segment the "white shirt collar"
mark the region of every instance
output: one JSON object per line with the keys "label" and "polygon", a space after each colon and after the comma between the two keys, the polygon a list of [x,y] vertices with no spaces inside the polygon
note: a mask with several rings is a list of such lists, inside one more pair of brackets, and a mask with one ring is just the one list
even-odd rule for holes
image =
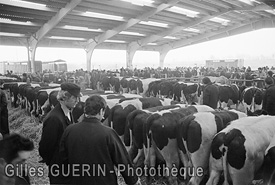
{"label": "white shirt collar", "polygon": [[70,117],[70,111],[64,104],[60,102],[61,108],[63,111],[66,117],[67,116],[71,122]]}

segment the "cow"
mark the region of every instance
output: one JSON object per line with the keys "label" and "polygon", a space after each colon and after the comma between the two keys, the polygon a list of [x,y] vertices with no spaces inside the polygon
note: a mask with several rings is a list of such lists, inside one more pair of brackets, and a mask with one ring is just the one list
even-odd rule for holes
{"label": "cow", "polygon": [[[210,111],[214,111],[212,108],[204,105],[193,105],[195,106],[190,106],[183,108],[172,110],[165,110],[151,114],[147,120],[146,127],[146,132],[147,146],[149,149],[146,156],[145,160],[145,164],[151,168],[155,166],[156,160],[157,155],[161,157],[166,162],[166,166],[170,170],[175,167],[178,168],[180,163],[180,159],[177,140],[178,140],[178,136],[179,120],[187,116],[196,112]],[[177,177],[173,176],[169,176],[167,173],[169,184],[177,184]]]}
{"label": "cow", "polygon": [[246,114],[248,109],[253,112],[262,108],[263,95],[263,91],[256,87],[253,86],[245,88],[241,95],[241,103],[245,112]]}
{"label": "cow", "polygon": [[126,77],[124,77],[120,79],[120,85],[122,89],[123,94],[124,93],[128,93],[129,89],[128,91],[128,81]]}
{"label": "cow", "polygon": [[187,85],[187,84],[184,83],[186,82],[178,82],[174,84],[173,87],[173,94],[174,100],[181,102],[187,101],[186,100],[186,99],[184,95],[183,91]]}
{"label": "cow", "polygon": [[[19,87],[18,85],[19,91],[19,97],[21,104],[21,108],[25,108],[26,110],[29,109],[29,110],[33,108],[32,106],[34,105],[30,104],[28,104],[32,102],[34,97],[31,97],[31,94],[35,96],[33,92],[34,92],[34,88],[36,87],[40,87],[40,85],[38,84],[24,83],[20,83]],[[28,107],[31,106],[31,108]],[[29,97],[29,102],[28,100]]]}
{"label": "cow", "polygon": [[111,76],[109,80],[110,90],[116,93],[119,93],[120,91],[120,82],[119,78],[117,78],[113,76]]}
{"label": "cow", "polygon": [[138,94],[143,95],[144,91],[143,82],[138,78],[134,78],[128,77],[130,78],[123,77],[120,81],[120,85],[123,93],[125,93]]}
{"label": "cow", "polygon": [[202,104],[202,98],[204,86],[201,84],[200,83],[184,82],[179,81],[173,85],[173,92],[174,100],[182,102],[185,102],[190,105],[195,104]]}
{"label": "cow", "polygon": [[204,172],[201,176],[192,176],[189,182],[190,185],[199,185],[208,170],[208,166],[210,151],[211,143],[214,135],[223,129],[232,121],[247,116],[246,114],[235,110],[228,110],[230,111],[223,110],[225,111],[205,112],[201,112],[195,113],[184,118],[180,120],[180,124],[178,142],[179,150],[180,148],[181,159],[185,167],[190,167],[194,169],[202,168]]}
{"label": "cow", "polygon": [[18,99],[19,91],[19,86],[22,84],[27,84],[24,82],[17,82],[13,83],[9,85],[10,91],[11,101],[12,105],[16,108],[18,105],[18,101],[19,103]]}
{"label": "cow", "polygon": [[210,176],[207,182],[207,185],[215,185],[218,183],[221,172],[223,171],[225,180],[224,184],[228,184],[228,182],[232,182],[235,185],[250,185],[253,179],[255,174],[261,167],[263,163],[265,152],[275,134],[275,116],[263,116],[251,117],[245,117],[234,121],[224,129],[215,135],[211,145],[211,152],[209,160],[210,172]]}
{"label": "cow", "polygon": [[159,83],[158,87],[159,85],[159,96],[162,98],[172,98],[173,96],[173,86],[176,82],[177,84],[177,81],[171,81],[166,80],[162,81],[161,83]]}
{"label": "cow", "polygon": [[263,180],[265,185],[274,185],[275,183],[275,137],[273,137],[273,138],[265,152],[265,155],[263,165],[262,167],[263,171]]}
{"label": "cow", "polygon": [[222,110],[223,109],[227,107],[233,108],[232,107],[233,106],[229,105],[229,101],[231,101],[235,106],[234,108],[237,109],[240,101],[240,96],[241,96],[239,87],[235,84],[230,85],[218,84],[219,90],[219,106]]}
{"label": "cow", "polygon": [[147,97],[151,96],[149,94],[149,90],[150,92],[149,87],[150,83],[157,81],[159,79],[153,78],[148,78],[144,79],[140,79],[142,83],[142,86],[143,92],[141,93],[140,94],[144,97],[148,96]]}
{"label": "cow", "polygon": [[[170,109],[175,108],[180,108],[188,106],[184,104],[173,104],[175,105],[160,106],[149,108],[148,109],[136,110],[132,111],[127,117],[125,131],[124,141],[125,145],[131,148],[129,152],[135,151],[137,148],[138,152],[133,154],[131,153],[129,154],[133,160],[133,162],[135,165],[142,156],[144,157],[144,152],[143,148],[145,147],[147,143],[146,136],[146,124],[145,126],[148,117],[153,113],[158,111]],[[141,166],[138,163],[137,166]]]}
{"label": "cow", "polygon": [[36,115],[38,116],[44,114],[46,113],[44,112],[42,112],[42,107],[46,107],[48,102],[49,105],[49,97],[51,92],[54,91],[58,91],[62,89],[59,87],[48,87],[50,88],[45,88],[41,89],[37,92],[36,99],[36,103],[35,101],[37,109],[36,110]]}
{"label": "cow", "polygon": [[106,90],[110,90],[114,93],[119,93],[120,91],[120,82],[119,78],[117,78],[112,75],[113,76],[107,77],[109,76],[104,76],[99,82],[101,87],[104,91]]}
{"label": "cow", "polygon": [[185,83],[186,85],[183,90],[183,94],[188,104],[190,105],[196,103],[201,104],[203,103],[200,103],[202,98],[202,94],[204,87],[205,86],[203,86],[199,83],[195,83],[187,82],[189,83]]}
{"label": "cow", "polygon": [[139,98],[122,102],[114,106],[110,111],[110,113],[108,119],[108,125],[116,131],[122,140],[123,142],[124,138],[124,134],[126,123],[126,119],[128,115],[128,114],[137,109],[141,110],[142,109],[159,106],[171,105],[172,101],[171,99],[161,99],[153,97],[150,97],[146,98]]}
{"label": "cow", "polygon": [[155,97],[159,94],[159,89],[160,91],[159,84],[163,81],[161,80],[155,80],[151,81],[148,85],[147,91],[146,89],[145,91],[145,96],[150,97],[152,96]]}

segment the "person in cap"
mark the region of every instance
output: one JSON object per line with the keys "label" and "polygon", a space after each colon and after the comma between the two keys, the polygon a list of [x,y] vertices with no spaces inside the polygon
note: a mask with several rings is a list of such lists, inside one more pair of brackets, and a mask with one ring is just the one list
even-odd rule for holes
{"label": "person in cap", "polygon": [[263,105],[262,110],[263,108],[266,112],[267,110],[268,115],[275,115],[275,88],[274,81],[272,77],[267,77],[265,80],[266,91],[265,92],[263,98]]}
{"label": "person in cap", "polygon": [[[58,92],[57,99],[59,102],[48,114],[45,118],[43,122],[42,134],[41,139],[39,143],[39,153],[42,158],[41,162],[45,162],[49,168],[49,175],[50,184],[58,184],[64,181],[65,177],[58,171],[54,171],[53,168],[59,166],[60,162],[59,157],[59,150],[60,140],[62,135],[64,131],[67,126],[73,123],[72,111],[78,102],[80,94],[80,87],[73,83],[61,83],[61,90]],[[60,174],[55,174],[58,173]]]}
{"label": "person in cap", "polygon": [[2,90],[3,86],[2,88],[4,82],[2,81],[0,81],[0,132],[4,138],[5,137],[8,136],[10,132],[9,128],[8,115],[8,109],[7,107],[8,103],[6,93]]}
{"label": "person in cap", "polygon": [[216,109],[218,104],[219,96],[219,90],[218,86],[214,85],[207,76],[202,79],[202,82],[205,86],[203,92],[203,105],[206,105],[214,109]]}
{"label": "person in cap", "polygon": [[[133,168],[130,158],[121,140],[115,130],[109,127],[105,126],[101,123],[106,107],[106,102],[100,95],[92,95],[85,101],[84,110],[84,118],[82,122],[68,126],[65,130],[61,140],[60,151],[65,167],[69,165],[71,174],[69,184],[88,185],[117,185],[117,178],[115,170],[115,165],[123,177],[127,185],[141,184],[138,178],[130,169]],[[74,167],[74,171],[70,168]]]}

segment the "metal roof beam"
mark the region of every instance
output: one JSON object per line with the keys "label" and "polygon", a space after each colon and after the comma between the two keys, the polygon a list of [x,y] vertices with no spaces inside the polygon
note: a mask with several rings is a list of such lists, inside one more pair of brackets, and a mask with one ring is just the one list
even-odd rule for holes
{"label": "metal roof beam", "polygon": [[184,29],[194,26],[207,21],[212,18],[222,15],[232,10],[226,9],[228,10],[219,11],[221,12],[217,13],[203,17],[186,24],[181,26],[177,26],[171,29],[168,29],[163,32],[162,32],[157,35],[152,35],[143,39],[136,41],[133,42],[129,44],[129,47],[133,47],[137,49],[140,47],[147,45],[149,43],[154,42],[160,39],[161,39],[166,36],[171,35],[175,33],[179,32]]}
{"label": "metal roof beam", "polygon": [[208,41],[222,38],[247,32],[264,28],[271,28],[275,27],[275,19],[261,19],[259,20],[253,20],[248,22],[244,22],[241,24],[236,25],[231,27],[225,28],[217,31],[211,32],[205,34],[199,35],[189,39],[184,39],[179,41],[171,42],[168,44],[164,44],[171,47],[174,49],[190,45],[192,45]]}
{"label": "metal roof beam", "polygon": [[264,5],[261,5],[249,7],[234,8],[234,10],[239,11],[260,11],[269,10],[273,10],[273,8],[267,5],[263,4]]}
{"label": "metal roof beam", "polygon": [[97,45],[102,43],[106,40],[118,34],[122,31],[127,29],[139,23],[140,21],[145,20],[150,17],[163,10],[178,3],[181,0],[170,0],[169,2],[165,3],[164,3],[160,5],[154,9],[141,15],[131,19],[128,21],[116,27],[111,30],[109,30],[100,35],[99,35],[93,39],[94,38],[92,38],[87,41],[87,45],[86,50],[88,50],[90,44],[91,48],[95,43]]}
{"label": "metal roof beam", "polygon": [[46,23],[34,34],[31,37],[29,41],[30,42],[29,45],[32,46],[35,42],[39,42],[44,36],[58,24],[65,16],[79,4],[82,0],[71,0],[71,2],[67,4],[64,8],[60,9],[61,10]]}

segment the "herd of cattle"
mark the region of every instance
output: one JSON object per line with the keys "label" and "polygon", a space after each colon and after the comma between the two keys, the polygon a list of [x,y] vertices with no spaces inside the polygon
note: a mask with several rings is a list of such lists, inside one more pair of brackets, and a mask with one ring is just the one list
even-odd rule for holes
{"label": "herd of cattle", "polygon": [[[99,94],[106,100],[107,106],[104,117],[103,124],[112,127],[119,135],[126,147],[133,162],[137,166],[146,166],[155,169],[159,163],[164,163],[168,169],[183,167],[193,169],[202,168],[203,174],[199,176],[190,174],[184,180],[178,176],[172,176],[167,173],[169,184],[187,183],[193,185],[205,184],[210,185],[215,185],[219,183],[238,185],[249,185],[257,178],[263,179],[265,184],[275,184],[275,117],[266,115],[261,109],[264,90],[254,86],[248,87],[240,87],[235,84],[230,85],[215,83],[220,89],[218,106],[220,109],[215,110],[201,103],[204,86],[198,82],[194,83],[188,83],[175,80],[143,79],[121,79],[113,83],[110,77],[108,81],[104,81],[105,90],[97,90],[87,89],[82,91],[82,96],[73,111],[73,118],[75,123],[82,118],[85,100],[92,94]],[[58,102],[56,98],[57,94],[60,89],[60,84],[49,84],[45,86],[20,82],[4,83],[4,89],[9,89],[13,107],[17,107],[19,105],[33,115],[43,118]],[[111,90],[118,92],[121,88],[123,93],[115,93],[107,90]],[[210,78],[214,81],[218,83],[218,79]]]}

